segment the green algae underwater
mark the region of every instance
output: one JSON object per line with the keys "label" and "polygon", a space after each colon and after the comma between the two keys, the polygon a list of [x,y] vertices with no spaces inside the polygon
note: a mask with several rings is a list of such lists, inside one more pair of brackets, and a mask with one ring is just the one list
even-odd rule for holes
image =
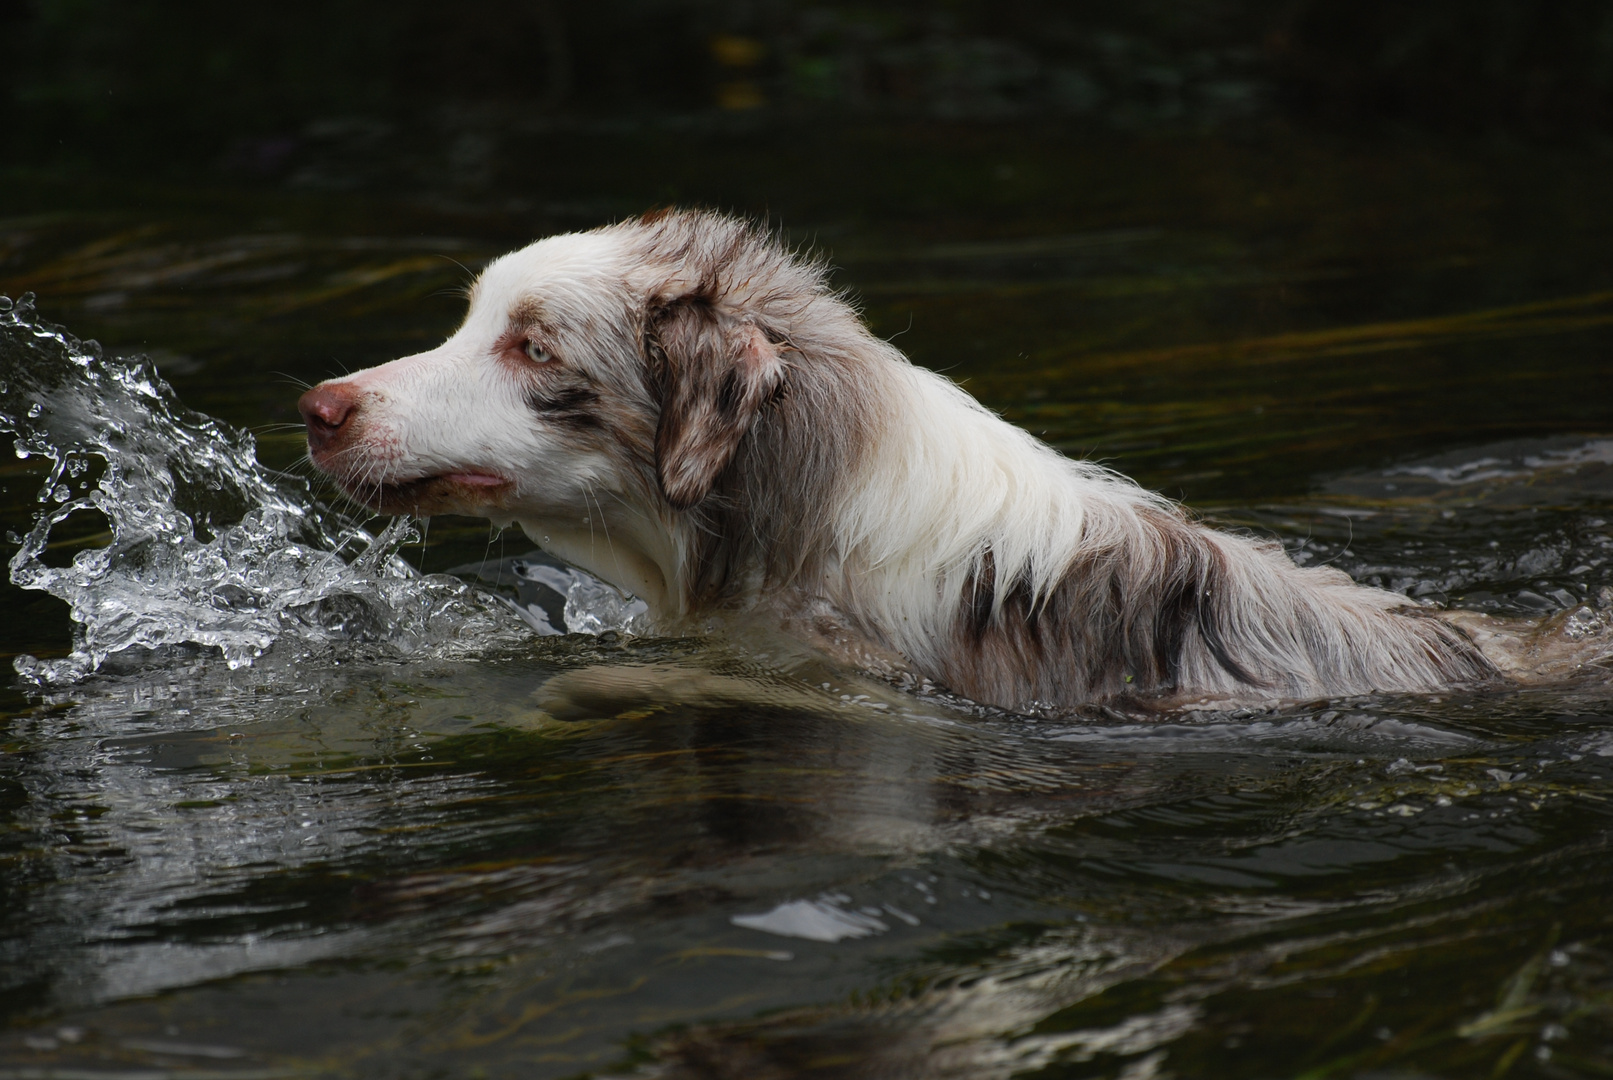
{"label": "green algae underwater", "polygon": [[[9,687],[0,707],[0,1077],[1530,1077],[1613,1075],[1613,691],[1595,670],[1544,688],[1321,701],[1163,719],[1017,717],[893,689],[757,643],[537,631],[486,596],[543,583],[523,538],[447,517],[414,527],[351,520],[297,469],[296,385],[432,345],[453,327],[469,271],[526,239],[680,201],[769,212],[792,240],[826,250],[877,331],[1066,452],[1101,458],[1223,525],[1277,536],[1294,555],[1433,602],[1551,619],[1594,610],[1613,579],[1613,218],[1603,197],[1613,164],[1598,152],[1293,134],[1168,139],[937,125],[728,133],[546,134],[508,149],[512,174],[545,177],[546,202],[9,174],[0,238],[0,293],[35,293],[38,317],[11,314],[0,380],[103,371],[147,411],[119,414],[196,481],[164,495],[193,522],[191,578],[220,566],[262,594],[219,602],[269,644],[249,665],[194,645],[114,654],[86,677]],[[41,513],[104,490],[119,443],[48,487],[42,452],[0,466],[10,555]],[[65,603],[7,585],[2,651],[57,664],[74,651]],[[29,565],[65,573],[123,528],[107,504],[56,524]],[[252,537],[304,552],[293,591]],[[545,617],[580,626],[591,601],[580,593]],[[48,335],[41,318],[102,349]]]}

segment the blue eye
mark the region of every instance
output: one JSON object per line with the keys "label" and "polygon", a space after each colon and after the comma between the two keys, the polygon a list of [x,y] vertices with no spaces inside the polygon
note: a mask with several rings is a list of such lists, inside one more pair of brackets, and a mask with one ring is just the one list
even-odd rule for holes
{"label": "blue eye", "polygon": [[522,345],[522,351],[527,358],[534,363],[545,364],[552,362],[554,358],[552,354],[535,342],[529,339]]}

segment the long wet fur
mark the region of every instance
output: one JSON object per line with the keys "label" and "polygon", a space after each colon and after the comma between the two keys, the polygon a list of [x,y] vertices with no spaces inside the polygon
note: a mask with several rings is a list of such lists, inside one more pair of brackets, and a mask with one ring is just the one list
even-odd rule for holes
{"label": "long wet fur", "polygon": [[[793,253],[761,227],[711,213],[669,211],[534,245],[492,265],[472,293],[472,313],[443,356],[466,357],[483,307],[502,304],[520,325],[522,305],[547,304],[547,323],[582,327],[565,363],[537,371],[523,391],[543,454],[611,464],[589,464],[602,526],[612,530],[610,559],[560,552],[611,580],[613,565],[654,567],[617,584],[640,589],[668,630],[698,623],[714,612],[775,612],[788,624],[838,627],[972,700],[1010,707],[1056,707],[1117,700],[1264,699],[1428,690],[1494,677],[1497,670],[1461,631],[1401,596],[1356,585],[1337,569],[1296,567],[1274,543],[1204,528],[1176,504],[1095,463],[1069,459],[988,411],[944,377],[916,366],[865,327],[854,308],[828,286],[825,264]],[[498,506],[436,506],[518,520],[539,540],[559,513],[555,477],[518,473]],[[563,290],[548,276],[560,241],[565,260],[593,259],[599,273]],[[418,483],[395,453],[378,478]],[[391,364],[349,379],[383,379]]]}
{"label": "long wet fur", "polygon": [[648,262],[666,261],[701,282],[698,292],[716,335],[724,322],[755,325],[779,350],[786,372],[708,493],[684,512],[687,560],[680,598],[689,612],[786,592],[798,602],[823,597],[862,632],[970,698],[989,702],[1067,704],[1160,694],[1293,697],[1436,688],[1491,677],[1496,670],[1460,632],[1395,594],[1359,587],[1337,569],[1297,567],[1276,544],[1213,531],[1192,523],[1178,506],[1093,463],[1068,459],[991,414],[943,377],[917,367],[868,331],[851,307],[829,289],[823,266],[793,257],[770,236],[743,223],[701,214],[674,214],[616,228],[638,237]]}

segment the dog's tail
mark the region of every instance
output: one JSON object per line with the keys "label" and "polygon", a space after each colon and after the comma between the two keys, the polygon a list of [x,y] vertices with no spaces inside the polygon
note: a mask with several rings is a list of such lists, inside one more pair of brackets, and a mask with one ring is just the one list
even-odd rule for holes
{"label": "dog's tail", "polygon": [[1205,530],[1195,537],[1205,548],[1197,631],[1184,643],[1179,680],[1182,690],[1204,687],[1238,696],[1263,691],[1277,697],[1430,690],[1494,679],[1505,667],[1471,636],[1471,631],[1397,594],[1360,586],[1336,569],[1297,567],[1277,544]]}

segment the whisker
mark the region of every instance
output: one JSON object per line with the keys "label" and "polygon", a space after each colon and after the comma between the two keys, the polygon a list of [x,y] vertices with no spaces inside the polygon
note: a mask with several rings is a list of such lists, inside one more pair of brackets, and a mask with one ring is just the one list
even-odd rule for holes
{"label": "whisker", "polygon": [[502,530],[490,523],[487,542],[484,548],[484,553],[478,568],[478,578],[485,578],[485,569],[487,557],[490,552],[492,545],[494,539],[502,534]]}
{"label": "whisker", "polygon": [[[600,519],[600,523],[606,537],[608,550],[615,561],[616,555],[606,519],[603,510],[602,505],[591,485],[585,483],[585,491],[593,500]],[[592,515],[590,515],[590,527],[592,531]]]}
{"label": "whisker", "polygon": [[435,257],[446,260],[459,268],[465,275],[467,280],[458,286],[454,294],[465,300],[469,300],[471,286],[474,282],[476,275],[456,259],[441,253],[434,253]]}
{"label": "whisker", "polygon": [[636,516],[645,520],[649,520],[649,514],[639,507],[626,500],[619,494],[607,488],[605,493],[611,497],[621,506]]}
{"label": "whisker", "polygon": [[[589,511],[588,522],[590,530],[590,552],[593,553],[595,549],[595,543],[593,521],[595,511]],[[585,496],[585,500],[591,496],[591,486],[585,480],[583,484]],[[597,507],[597,498],[595,501]]]}

